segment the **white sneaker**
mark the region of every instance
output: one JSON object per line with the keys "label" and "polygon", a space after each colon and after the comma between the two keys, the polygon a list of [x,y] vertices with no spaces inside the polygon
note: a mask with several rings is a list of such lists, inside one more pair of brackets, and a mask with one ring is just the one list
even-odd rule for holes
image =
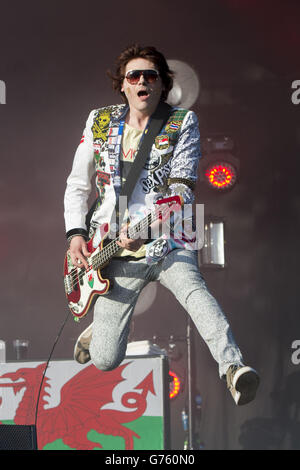
{"label": "white sneaker", "polygon": [[92,327],[93,323],[92,323],[84,330],[78,338],[74,348],[74,358],[77,362],[81,364],[85,364],[90,361],[91,358],[89,352],[89,347],[92,337]]}

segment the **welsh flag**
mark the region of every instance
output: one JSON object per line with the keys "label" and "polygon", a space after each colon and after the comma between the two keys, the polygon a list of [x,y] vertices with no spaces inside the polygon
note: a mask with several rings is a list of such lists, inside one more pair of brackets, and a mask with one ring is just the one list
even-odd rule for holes
{"label": "welsh flag", "polygon": [[[74,361],[52,361],[46,371],[41,391],[38,409],[37,432],[38,450],[44,450],[155,450],[164,449],[165,422],[164,417],[164,397],[162,380],[163,360],[161,356],[151,357],[138,357],[128,356],[117,369],[107,372],[100,371],[92,364],[81,365]],[[1,363],[0,388],[0,424],[31,425],[35,423],[35,417],[37,398],[46,363],[29,362]]]}

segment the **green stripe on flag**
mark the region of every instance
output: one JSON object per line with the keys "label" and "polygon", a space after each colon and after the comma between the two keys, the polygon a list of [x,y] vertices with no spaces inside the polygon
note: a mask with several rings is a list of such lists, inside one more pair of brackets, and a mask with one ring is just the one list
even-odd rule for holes
{"label": "green stripe on flag", "polygon": [[[133,436],[134,450],[159,450],[164,449],[164,440],[163,417],[144,416],[128,424],[120,426],[120,434],[125,427],[129,428],[141,437],[139,438]],[[102,445],[102,449],[94,448],[97,450],[125,450],[125,441],[123,437],[103,434],[91,429],[87,434],[87,439],[91,441]],[[62,439],[58,439],[53,442],[45,445],[43,450],[71,450],[71,448],[63,443]]]}

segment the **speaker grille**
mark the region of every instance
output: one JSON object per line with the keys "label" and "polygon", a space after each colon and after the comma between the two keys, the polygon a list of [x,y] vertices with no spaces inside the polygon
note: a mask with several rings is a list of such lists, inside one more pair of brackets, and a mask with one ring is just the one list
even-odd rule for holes
{"label": "speaker grille", "polygon": [[36,428],[34,425],[0,425],[0,450],[32,450],[37,449]]}

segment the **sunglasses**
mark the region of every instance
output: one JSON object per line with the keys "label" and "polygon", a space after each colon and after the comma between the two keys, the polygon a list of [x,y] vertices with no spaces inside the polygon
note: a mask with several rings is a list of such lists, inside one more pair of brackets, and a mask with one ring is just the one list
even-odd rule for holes
{"label": "sunglasses", "polygon": [[159,75],[158,71],[154,69],[147,69],[145,70],[131,70],[127,72],[125,77],[130,84],[132,85],[136,85],[139,81],[139,80],[142,74],[144,78],[149,84],[153,83],[158,79]]}

